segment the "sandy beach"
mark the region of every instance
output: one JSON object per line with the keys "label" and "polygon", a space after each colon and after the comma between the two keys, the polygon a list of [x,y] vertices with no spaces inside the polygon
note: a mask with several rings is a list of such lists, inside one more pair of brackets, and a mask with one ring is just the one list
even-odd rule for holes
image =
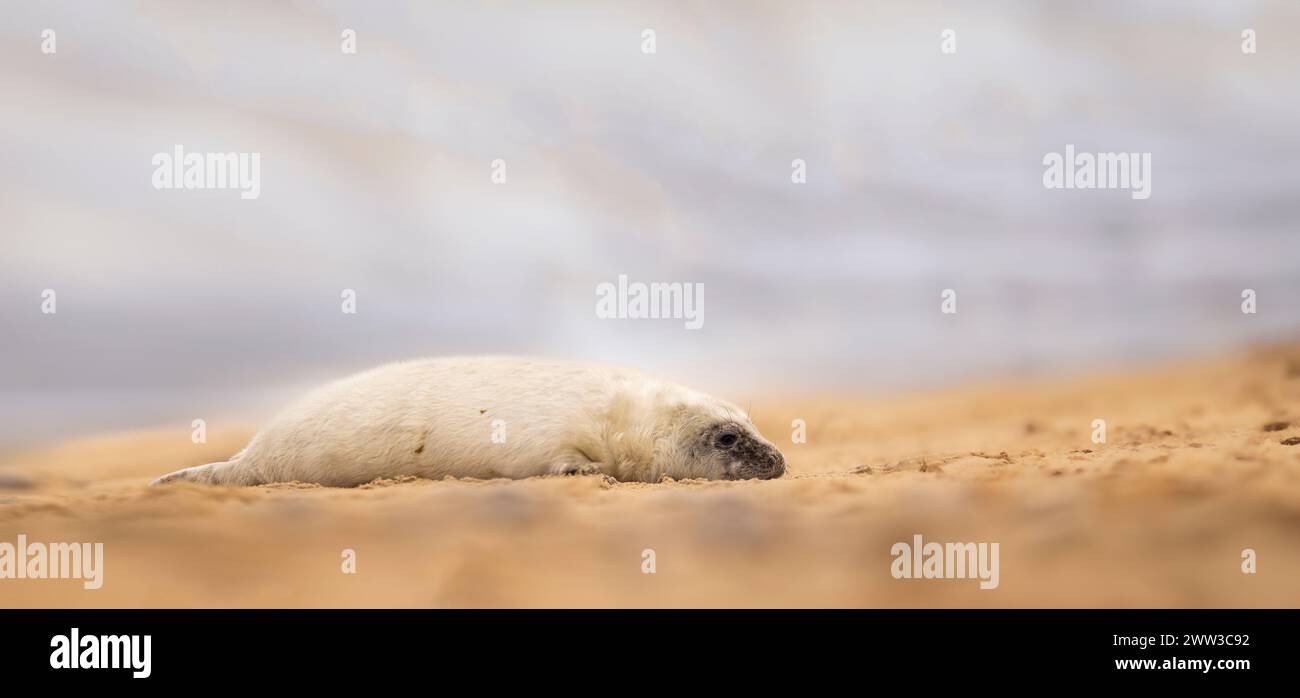
{"label": "sandy beach", "polygon": [[[772,397],[752,403],[755,422],[787,455],[792,472],[776,481],[611,483],[597,477],[379,482],[351,490],[288,485],[236,489],[184,484],[149,489],[148,480],[172,469],[223,459],[242,447],[255,428],[210,430],[208,444],[191,444],[189,424],[95,436],[52,448],[7,455],[0,467],[0,540],[103,542],[103,588],[88,591],[76,580],[0,580],[1,607],[1296,607],[1300,598],[1300,344],[1182,363],[1053,382],[1011,382],[871,399],[826,396]],[[985,591],[972,579],[894,579],[890,546],[917,536],[936,541],[999,543],[1000,585]],[[807,421],[807,443],[791,444],[791,422]],[[1242,550],[1256,550],[1258,573],[1242,573]],[[343,550],[356,551],[356,574],[341,572]],[[1107,422],[1106,443],[1092,443],[1094,419]],[[641,571],[646,549],[654,550],[655,573]]]}

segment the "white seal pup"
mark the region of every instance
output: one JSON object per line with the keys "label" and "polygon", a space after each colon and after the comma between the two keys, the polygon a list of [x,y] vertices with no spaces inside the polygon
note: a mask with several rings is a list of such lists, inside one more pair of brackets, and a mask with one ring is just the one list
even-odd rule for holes
{"label": "white seal pup", "polygon": [[739,479],[780,477],[786,469],[783,454],[759,433],[742,410],[728,402],[634,370],[609,366],[503,357],[450,357],[388,364],[321,387],[278,416],[230,460],[185,469],[161,477],[152,484],[183,480],[225,485],[251,485],[295,481],[332,486],[356,486],[379,478],[424,477],[522,478],[550,474],[605,474],[621,481],[657,482],[665,475],[673,478]]}

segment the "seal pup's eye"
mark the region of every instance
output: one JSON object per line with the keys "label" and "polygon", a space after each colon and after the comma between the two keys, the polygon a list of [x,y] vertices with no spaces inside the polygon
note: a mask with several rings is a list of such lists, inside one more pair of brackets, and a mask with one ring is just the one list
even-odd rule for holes
{"label": "seal pup's eye", "polygon": [[717,437],[716,444],[719,448],[728,449],[734,446],[738,440],[738,436],[733,433],[725,433]]}

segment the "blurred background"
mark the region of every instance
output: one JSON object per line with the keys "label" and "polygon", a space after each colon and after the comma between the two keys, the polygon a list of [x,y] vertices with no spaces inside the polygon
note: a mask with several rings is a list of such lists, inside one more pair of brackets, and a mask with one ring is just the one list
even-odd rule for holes
{"label": "blurred background", "polygon": [[[306,386],[389,360],[463,352],[522,353],[623,363],[665,374],[738,401],[759,393],[870,392],[1164,360],[1290,336],[1300,329],[1300,4],[1292,2],[778,2],[36,3],[0,2],[0,448],[119,428],[230,414],[265,416]],[[1042,188],[1043,156],[1072,144],[1080,151],[1152,153],[1152,198],[1135,202],[1126,191],[1053,191]],[[261,198],[242,201],[235,191],[154,190],[151,158],[180,144],[189,152],[260,152]],[[597,320],[595,286],[618,278],[705,284],[703,329],[688,332],[680,320]],[[939,313],[942,289],[958,290],[958,314]],[[1241,314],[1241,289],[1257,290],[1259,313]],[[1242,29],[1257,29],[1258,54],[1241,53]],[[807,161],[807,184],[791,184],[791,160]],[[342,289],[356,289],[357,314],[340,312]],[[56,290],[58,314],[41,314],[41,292]],[[508,183],[491,183],[492,160],[507,161]],[[42,30],[56,30],[57,54],[40,52]],[[340,52],[342,30],[356,30],[357,54]],[[942,30],[956,31],[957,54],[940,53]],[[657,53],[642,54],[642,30],[655,30]]]}

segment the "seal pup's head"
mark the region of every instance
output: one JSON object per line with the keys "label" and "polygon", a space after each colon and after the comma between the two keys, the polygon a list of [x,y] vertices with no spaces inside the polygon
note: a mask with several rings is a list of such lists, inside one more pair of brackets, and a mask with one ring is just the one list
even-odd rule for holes
{"label": "seal pup's head", "polygon": [[656,465],[660,473],[678,479],[700,478],[711,479],[771,479],[781,477],[787,471],[784,456],[775,446],[761,435],[745,413],[736,406],[711,396],[693,392],[677,396],[666,411],[668,436],[657,450]]}

